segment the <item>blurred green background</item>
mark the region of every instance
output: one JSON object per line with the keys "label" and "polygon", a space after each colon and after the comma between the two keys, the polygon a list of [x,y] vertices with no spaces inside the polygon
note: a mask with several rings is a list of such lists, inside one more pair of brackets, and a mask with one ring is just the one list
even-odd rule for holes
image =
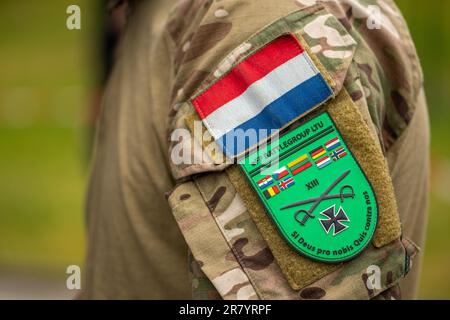
{"label": "blurred green background", "polygon": [[[73,264],[82,265],[85,245],[83,218],[84,194],[88,176],[87,109],[94,99],[100,77],[95,61],[98,44],[98,23],[99,1],[79,0],[16,1],[2,0],[0,6],[0,265],[0,298],[2,281],[9,274],[25,274],[57,281],[65,278],[66,266]],[[423,64],[432,125],[432,184],[429,227],[420,292],[420,298],[450,298],[450,228],[450,132],[449,128],[450,118],[450,0],[396,0],[408,22]],[[82,30],[69,31],[65,27],[66,9],[69,4],[78,4],[82,10]]]}
{"label": "blurred green background", "polygon": [[[96,18],[98,1],[64,1],[60,0],[32,1],[2,0],[0,4],[0,213],[0,298],[3,290],[15,290],[14,285],[7,282],[9,278],[20,278],[24,274],[31,279],[43,277],[47,281],[57,281],[63,285],[67,266],[73,264],[82,265],[85,245],[83,218],[83,205],[88,167],[88,155],[86,151],[86,127],[87,111],[91,98],[91,94],[97,85],[98,69],[94,65],[98,25]],[[82,29],[69,31],[66,27],[66,8],[71,4],[77,4],[81,7]]]}

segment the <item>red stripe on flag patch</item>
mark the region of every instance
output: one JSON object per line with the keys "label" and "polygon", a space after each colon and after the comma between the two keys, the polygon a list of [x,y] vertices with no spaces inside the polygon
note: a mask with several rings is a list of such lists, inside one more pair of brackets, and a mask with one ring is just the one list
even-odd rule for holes
{"label": "red stripe on flag patch", "polygon": [[314,158],[317,155],[324,152],[326,150],[322,147],[318,147],[320,148],[314,150],[314,151],[311,152],[311,156]]}
{"label": "red stripe on flag patch", "polygon": [[339,160],[341,158],[342,158],[347,155],[347,153],[345,150],[344,152],[338,155]]}
{"label": "red stripe on flag patch", "polygon": [[309,162],[304,165],[300,167],[293,171],[292,172],[293,175],[296,175],[302,172],[313,165],[311,164],[313,163]]}
{"label": "red stripe on flag patch", "polygon": [[338,140],[339,140],[336,136],[335,138],[325,143],[325,146],[327,146]]}
{"label": "red stripe on flag patch", "polygon": [[286,35],[278,38],[249,57],[237,65],[224,77],[218,81],[202,94],[195,98],[192,102],[198,113],[201,119],[203,119],[226,103],[241,95],[250,85],[259,80],[282,64],[303,53],[304,49],[292,35]]}

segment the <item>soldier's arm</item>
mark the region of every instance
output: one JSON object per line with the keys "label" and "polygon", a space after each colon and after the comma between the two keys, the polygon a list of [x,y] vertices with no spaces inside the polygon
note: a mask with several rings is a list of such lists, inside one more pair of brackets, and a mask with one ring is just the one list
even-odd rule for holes
{"label": "soldier's arm", "polygon": [[[425,217],[426,191],[423,187],[427,174],[415,174],[403,164],[408,143],[418,136],[423,140],[424,160],[427,149],[427,128],[423,121],[425,104],[421,98],[422,77],[415,51],[401,16],[391,1],[344,1],[258,1],[184,1],[172,11],[163,42],[170,55],[172,67],[170,115],[168,136],[171,141],[168,153],[172,175],[178,183],[168,196],[169,203],[192,256],[193,285],[200,298],[221,297],[225,299],[266,299],[399,298],[398,284],[409,271],[411,258],[417,253],[417,247],[402,234],[421,242],[423,231],[410,216]],[[259,136],[242,147],[232,148],[223,141],[228,132],[241,128],[262,129],[268,122],[272,129],[280,129],[281,139],[270,144],[271,153],[254,154],[252,150],[265,141]],[[406,177],[417,182],[416,197],[421,199],[420,206],[414,206],[405,181]],[[284,209],[285,204],[306,202],[297,208]],[[426,168],[427,164],[423,159],[421,167]]]}

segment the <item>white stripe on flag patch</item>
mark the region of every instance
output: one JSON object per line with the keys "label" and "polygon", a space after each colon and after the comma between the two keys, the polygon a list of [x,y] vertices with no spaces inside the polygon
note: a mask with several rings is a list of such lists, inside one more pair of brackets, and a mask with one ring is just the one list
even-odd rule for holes
{"label": "white stripe on flag patch", "polygon": [[329,150],[333,149],[337,146],[340,145],[340,141],[341,140],[337,139],[331,142],[325,143],[325,147]]}
{"label": "white stripe on flag patch", "polygon": [[327,158],[324,158],[317,162],[317,166],[322,166],[328,162],[332,161],[331,160],[329,157],[325,157]]}
{"label": "white stripe on flag patch", "polygon": [[286,62],[278,67],[261,79],[249,86],[245,92],[236,98],[225,104],[206,117],[203,121],[205,125],[215,139],[218,139],[228,132],[262,112],[265,107],[292,89],[313,77],[319,73],[316,67],[311,64],[305,52]]}

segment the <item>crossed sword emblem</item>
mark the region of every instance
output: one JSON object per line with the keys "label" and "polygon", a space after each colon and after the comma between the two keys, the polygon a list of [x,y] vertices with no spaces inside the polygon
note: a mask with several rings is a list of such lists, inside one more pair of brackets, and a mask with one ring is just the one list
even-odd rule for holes
{"label": "crossed sword emblem", "polygon": [[[340,198],[342,204],[345,198],[350,198],[354,199],[355,195],[353,187],[349,185],[345,185],[340,188],[339,194],[329,194],[333,188],[346,178],[350,172],[350,170],[347,170],[334,181],[319,197],[307,199],[284,206],[279,210],[284,210],[304,205],[305,204],[313,203],[309,210],[301,209],[295,212],[295,220],[304,226],[307,221],[311,218],[316,218],[313,214],[314,211],[323,200],[326,200]],[[304,214],[303,219],[299,219],[299,214]],[[350,191],[346,193],[346,189],[349,189]]]}

